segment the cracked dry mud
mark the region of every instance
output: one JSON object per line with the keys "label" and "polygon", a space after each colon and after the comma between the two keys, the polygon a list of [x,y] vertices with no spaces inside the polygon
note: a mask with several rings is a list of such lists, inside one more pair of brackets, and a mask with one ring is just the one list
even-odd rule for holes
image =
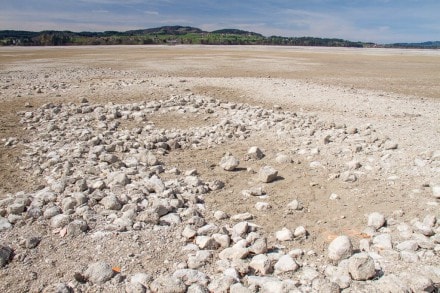
{"label": "cracked dry mud", "polygon": [[109,47],[47,48],[0,48],[1,153],[0,170],[0,292],[406,292],[437,292],[440,282],[440,147],[438,138],[440,133],[440,55],[438,51],[315,48],[178,46],[174,47]]}

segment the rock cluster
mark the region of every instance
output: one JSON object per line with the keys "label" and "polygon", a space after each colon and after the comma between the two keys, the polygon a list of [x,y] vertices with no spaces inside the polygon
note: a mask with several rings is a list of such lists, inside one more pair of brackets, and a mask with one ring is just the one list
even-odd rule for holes
{"label": "rock cluster", "polygon": [[[185,262],[177,264],[173,272],[159,273],[153,276],[140,272],[127,276],[121,270],[102,260],[93,261],[82,271],[75,274],[71,284],[55,283],[45,289],[68,292],[76,287],[93,286],[108,289],[112,286],[128,292],[321,292],[325,290],[336,292],[348,288],[354,292],[434,291],[440,280],[440,267],[434,262],[440,250],[440,225],[437,215],[427,215],[422,219],[415,219],[410,223],[401,222],[377,212],[369,214],[364,232],[357,248],[350,236],[340,235],[329,244],[326,255],[319,255],[314,250],[286,249],[285,243],[307,242],[310,235],[304,225],[291,229],[285,227],[271,235],[272,244],[263,230],[253,221],[254,217],[250,212],[229,216],[221,211],[207,211],[202,196],[225,187],[224,183],[218,180],[208,182],[194,169],[183,173],[173,166],[167,166],[160,159],[177,149],[194,149],[209,148],[230,141],[247,139],[251,133],[269,129],[282,139],[292,139],[298,136],[320,138],[316,147],[308,138],[297,152],[310,159],[309,169],[318,170],[330,167],[330,162],[314,160],[322,148],[327,148],[339,155],[345,151],[357,154],[357,159],[340,163],[338,174],[333,175],[349,185],[361,179],[364,173],[388,165],[388,155],[398,149],[398,144],[386,138],[378,138],[370,126],[353,131],[344,126],[329,125],[313,116],[277,111],[190,95],[185,97],[175,96],[166,101],[137,103],[124,105],[93,105],[84,100],[79,105],[72,103],[59,105],[47,104],[35,110],[21,113],[21,122],[35,135],[23,144],[27,149],[25,158],[26,168],[45,178],[47,185],[33,192],[18,192],[0,201],[0,232],[11,231],[17,226],[43,222],[53,233],[73,237],[100,232],[123,233],[142,231],[160,234],[161,229],[176,229],[183,240],[182,249],[186,254]],[[165,115],[173,112],[209,115],[214,122],[210,125],[184,129],[158,129],[148,118],[155,114]],[[265,164],[254,177],[264,185],[276,184],[280,178],[277,170]],[[225,171],[236,171],[240,161],[228,152],[219,162],[218,167]],[[2,244],[0,248],[0,266],[4,267],[15,261],[12,248]],[[33,235],[22,240],[22,247],[36,250],[44,238]],[[260,161],[265,155],[258,147],[253,147],[244,155],[246,160]],[[372,166],[367,159],[368,151],[381,150],[385,155]],[[274,161],[279,164],[289,164],[293,161],[287,154],[279,153]],[[260,196],[264,194],[263,187],[242,191],[244,196]],[[303,210],[300,200],[294,200],[287,205],[289,212]],[[271,204],[259,201],[254,207],[260,212],[270,212]],[[433,184],[432,191],[435,198],[439,198],[439,187]],[[341,151],[338,142],[351,149]]]}

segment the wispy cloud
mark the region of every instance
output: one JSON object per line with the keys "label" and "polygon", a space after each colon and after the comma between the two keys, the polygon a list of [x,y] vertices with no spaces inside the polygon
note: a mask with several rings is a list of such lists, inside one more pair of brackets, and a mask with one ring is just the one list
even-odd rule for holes
{"label": "wispy cloud", "polygon": [[47,29],[74,30],[126,30],[153,27],[163,25],[191,25],[207,30],[226,28],[236,28],[253,31],[267,35],[332,37],[354,40],[380,42],[415,41],[437,40],[440,35],[440,19],[438,15],[440,8],[440,0],[372,0],[366,1],[354,0],[262,0],[248,1],[224,0],[220,2],[205,0],[75,0],[58,1],[54,0],[18,0],[10,1],[3,1],[0,11],[0,29],[42,30]]}

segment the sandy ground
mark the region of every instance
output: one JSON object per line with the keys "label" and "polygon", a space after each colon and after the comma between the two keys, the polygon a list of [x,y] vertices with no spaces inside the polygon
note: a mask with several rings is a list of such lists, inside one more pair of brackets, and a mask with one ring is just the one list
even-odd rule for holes
{"label": "sandy ground", "polygon": [[[205,179],[220,178],[226,182],[227,188],[206,199],[209,210],[223,210],[231,214],[253,210],[256,222],[268,231],[275,231],[283,227],[294,228],[299,225],[307,226],[314,240],[303,244],[320,252],[334,235],[345,233],[359,238],[365,222],[365,214],[376,211],[391,215],[393,211],[402,209],[407,220],[431,212],[438,215],[439,210],[430,193],[429,185],[440,182],[439,167],[414,169],[414,160],[426,154],[440,149],[440,50],[351,49],[335,48],[184,46],[117,46],[112,47],[16,48],[0,48],[0,138],[4,141],[0,147],[0,196],[10,192],[35,190],[44,180],[20,167],[20,158],[24,150],[18,145],[13,148],[3,146],[9,137],[25,138],[32,134],[24,130],[16,113],[24,110],[27,102],[35,108],[45,103],[78,102],[85,97],[92,103],[121,103],[149,100],[165,100],[170,96],[192,93],[218,99],[260,106],[270,109],[280,107],[284,110],[316,116],[323,121],[360,128],[371,124],[379,137],[391,139],[399,143],[394,165],[387,169],[348,185],[328,180],[339,166],[328,165],[324,170],[318,171],[307,168],[311,160],[302,156],[286,142],[268,134],[253,136],[242,142],[229,143],[212,149],[187,151],[169,155],[163,159],[168,165],[176,165],[182,170],[196,168]],[[291,154],[296,164],[277,166],[284,179],[266,187],[273,209],[270,213],[254,211],[256,199],[243,199],[240,191],[256,184],[250,172],[228,173],[216,167],[224,152],[229,151],[239,156],[245,154],[248,148],[256,144],[266,152],[265,162],[244,162],[243,167],[257,169],[264,163],[268,163],[281,151]],[[157,126],[165,128],[188,128],[210,122],[190,115],[165,116],[158,115],[150,118]],[[307,206],[302,213],[290,216],[282,212],[283,207],[294,198],[300,199]],[[328,195],[337,192],[343,199],[342,203],[328,202]],[[133,266],[128,268],[134,272],[138,266]],[[400,179],[388,180],[393,175]]]}

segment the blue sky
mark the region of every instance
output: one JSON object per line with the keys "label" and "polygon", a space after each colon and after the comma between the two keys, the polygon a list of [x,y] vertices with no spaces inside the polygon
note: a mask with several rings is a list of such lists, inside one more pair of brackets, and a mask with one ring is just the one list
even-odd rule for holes
{"label": "blue sky", "polygon": [[416,42],[434,40],[440,40],[440,0],[290,0],[247,1],[233,0],[214,1],[202,0],[128,0],[124,1],[110,0],[0,0],[0,30],[7,29],[40,31],[46,29],[80,31],[95,31],[116,30],[120,31],[156,27],[166,25],[186,25],[198,27],[207,31],[225,28],[235,28],[257,32],[264,35],[334,37],[358,41],[370,41],[380,43],[403,42]]}

